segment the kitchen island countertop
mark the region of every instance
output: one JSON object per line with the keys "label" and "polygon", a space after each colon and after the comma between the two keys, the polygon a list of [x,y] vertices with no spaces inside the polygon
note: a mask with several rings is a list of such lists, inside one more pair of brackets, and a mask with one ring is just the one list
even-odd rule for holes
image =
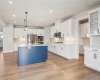
{"label": "kitchen island countertop", "polygon": [[28,44],[30,45],[23,44],[25,45],[21,44],[17,46],[20,47],[27,47],[38,46],[46,46],[48,45],[40,44]]}

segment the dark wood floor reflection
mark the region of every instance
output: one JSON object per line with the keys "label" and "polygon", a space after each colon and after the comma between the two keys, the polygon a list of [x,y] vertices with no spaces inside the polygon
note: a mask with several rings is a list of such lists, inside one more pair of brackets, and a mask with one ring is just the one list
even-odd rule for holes
{"label": "dark wood floor reflection", "polygon": [[34,64],[26,66],[18,67],[17,62],[17,53],[12,53],[2,54],[2,52],[0,52],[0,80],[100,80],[100,73],[96,71],[85,67],[83,63],[84,59],[81,55],[79,60],[68,60],[58,56],[51,53],[49,53],[49,59],[44,63]]}

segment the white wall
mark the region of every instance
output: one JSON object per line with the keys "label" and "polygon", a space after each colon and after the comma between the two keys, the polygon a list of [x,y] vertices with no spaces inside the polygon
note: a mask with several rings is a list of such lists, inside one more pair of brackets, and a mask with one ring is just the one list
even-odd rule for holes
{"label": "white wall", "polygon": [[51,28],[47,27],[44,27],[44,44],[48,45],[50,41],[50,34],[49,29]]}
{"label": "white wall", "polygon": [[12,52],[13,52],[13,25],[11,24],[7,24],[6,27],[3,27],[3,53]]}
{"label": "white wall", "polygon": [[0,32],[4,31],[3,30],[3,27],[7,25],[5,23],[0,17]]}

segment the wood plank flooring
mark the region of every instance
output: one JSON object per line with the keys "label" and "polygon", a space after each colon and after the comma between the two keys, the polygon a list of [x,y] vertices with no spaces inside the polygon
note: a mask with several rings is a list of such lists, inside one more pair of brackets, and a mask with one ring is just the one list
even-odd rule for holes
{"label": "wood plank flooring", "polygon": [[34,64],[26,66],[18,67],[17,64],[17,53],[12,53],[2,54],[2,51],[0,54],[0,80],[100,80],[100,72],[98,72],[96,71],[85,67],[83,62],[84,60],[83,55],[82,57],[81,55],[79,60],[68,60],[61,57],[53,54],[51,53],[49,53],[49,56],[47,62],[43,63]]}

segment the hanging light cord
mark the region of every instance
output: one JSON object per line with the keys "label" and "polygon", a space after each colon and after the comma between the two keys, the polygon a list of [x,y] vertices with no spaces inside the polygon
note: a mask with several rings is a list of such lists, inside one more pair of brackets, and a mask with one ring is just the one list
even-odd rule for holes
{"label": "hanging light cord", "polygon": [[25,28],[25,22],[26,20],[24,18],[24,31],[26,31]]}
{"label": "hanging light cord", "polygon": [[27,16],[28,12],[25,12],[26,16],[26,29],[27,27]]}

